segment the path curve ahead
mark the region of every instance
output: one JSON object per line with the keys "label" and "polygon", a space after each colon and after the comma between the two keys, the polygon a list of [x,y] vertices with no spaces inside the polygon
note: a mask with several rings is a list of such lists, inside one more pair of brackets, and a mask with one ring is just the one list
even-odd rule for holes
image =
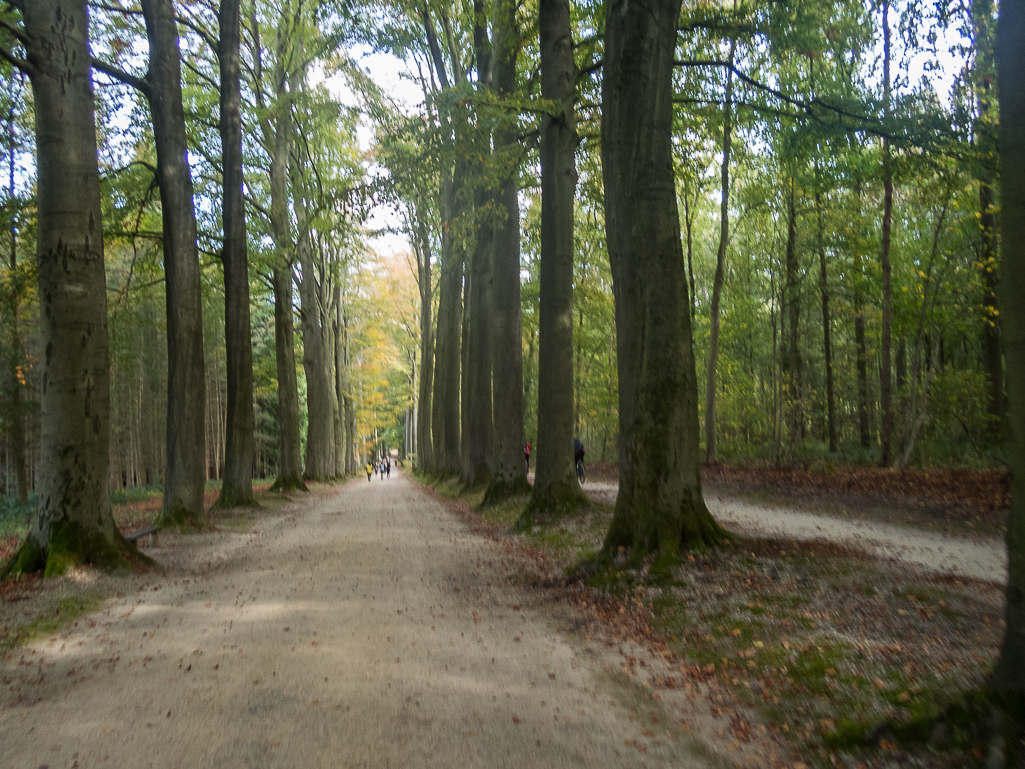
{"label": "path curve ahead", "polygon": [[[473,534],[449,510],[395,473],[390,480],[355,481],[291,514],[267,517],[249,537],[227,536],[218,552],[211,552],[202,576],[181,572],[123,579],[127,594],[53,639],[17,649],[0,661],[0,767],[132,767],[192,768],[275,767],[578,767],[712,765],[684,739],[651,741],[644,753],[630,748],[642,731],[580,642],[560,635],[543,606],[535,607],[507,579],[517,568],[500,544]],[[152,553],[158,561],[174,547],[201,548],[202,536],[188,541],[168,535]]]}
{"label": "path curve ahead", "polygon": [[[944,535],[903,526],[803,512],[774,505],[757,504],[707,493],[706,502],[712,515],[728,529],[750,535],[833,542],[858,549],[873,556],[892,559],[939,573],[1007,584],[1007,560],[1006,543],[1001,538],[987,537],[973,538]],[[587,481],[584,486],[585,492],[597,501],[614,504],[618,493],[618,483]]]}

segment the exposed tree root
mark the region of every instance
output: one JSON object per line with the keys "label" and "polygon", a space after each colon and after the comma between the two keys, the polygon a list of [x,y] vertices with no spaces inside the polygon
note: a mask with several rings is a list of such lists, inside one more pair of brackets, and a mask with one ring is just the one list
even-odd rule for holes
{"label": "exposed tree root", "polygon": [[481,503],[482,508],[501,503],[513,497],[523,496],[531,493],[531,487],[525,476],[512,481],[502,480],[492,477]]}
{"label": "exposed tree root", "polygon": [[259,507],[259,503],[255,499],[252,493],[247,494],[241,493],[233,487],[222,485],[221,493],[215,503],[215,507],[225,509],[240,507]]}
{"label": "exposed tree root", "polygon": [[535,522],[551,522],[574,515],[583,507],[590,503],[587,498],[572,481],[562,484],[551,484],[543,491],[534,486],[529,503],[516,524],[517,530],[523,530],[530,527]]}
{"label": "exposed tree root", "polygon": [[129,542],[115,529],[114,542],[110,542],[98,531],[85,529],[76,522],[65,521],[55,524],[51,531],[48,546],[42,546],[30,535],[14,555],[0,571],[0,579],[42,571],[45,577],[62,575],[70,568],[82,565],[91,565],[108,572],[124,570],[142,571],[155,565],[152,559],[140,553],[134,544]]}
{"label": "exposed tree root", "polygon": [[166,529],[174,529],[183,533],[190,532],[208,531],[211,527],[202,508],[198,511],[189,509],[182,505],[175,505],[170,507],[164,507],[154,521],[154,525],[159,525]]}
{"label": "exposed tree root", "polygon": [[285,493],[293,491],[299,491],[308,492],[309,490],[302,478],[295,476],[279,476],[275,481],[270,490],[274,492],[280,492]]}

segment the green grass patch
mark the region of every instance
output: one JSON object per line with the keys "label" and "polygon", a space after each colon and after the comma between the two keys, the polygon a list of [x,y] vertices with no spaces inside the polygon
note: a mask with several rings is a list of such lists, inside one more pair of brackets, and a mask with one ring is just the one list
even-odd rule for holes
{"label": "green grass patch", "polygon": [[51,613],[40,617],[25,625],[17,627],[5,637],[0,638],[0,649],[10,649],[54,634],[67,624],[84,615],[94,612],[102,606],[104,599],[99,593],[61,599]]}
{"label": "green grass patch", "polygon": [[510,498],[496,504],[478,508],[477,512],[486,520],[512,527],[519,518],[528,501],[528,497],[524,495]]}
{"label": "green grass patch", "polygon": [[27,535],[31,519],[36,510],[37,500],[33,494],[25,504],[18,504],[16,497],[0,496],[0,538],[13,536],[22,539]]}

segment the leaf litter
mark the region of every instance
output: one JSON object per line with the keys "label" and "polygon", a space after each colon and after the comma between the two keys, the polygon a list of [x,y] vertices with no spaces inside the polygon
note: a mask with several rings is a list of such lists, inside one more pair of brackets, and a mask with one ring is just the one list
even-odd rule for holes
{"label": "leaf litter", "polygon": [[[713,552],[686,556],[668,580],[653,581],[646,567],[627,568],[627,552],[588,585],[575,567],[597,552],[612,509],[597,503],[578,516],[516,536],[507,510],[475,510],[476,497],[465,494],[450,502],[477,533],[501,542],[505,551],[521,554],[523,566],[516,580],[540,602],[563,609],[567,628],[584,642],[620,659],[609,674],[639,689],[654,712],[675,712],[674,735],[695,734],[738,766],[960,767],[976,764],[982,746],[944,732],[943,716],[986,683],[1003,635],[1004,587],[996,583],[934,574],[905,564],[873,558],[839,543],[738,537]],[[931,739],[902,739],[922,724],[933,724]],[[646,726],[635,743],[670,733]]]}

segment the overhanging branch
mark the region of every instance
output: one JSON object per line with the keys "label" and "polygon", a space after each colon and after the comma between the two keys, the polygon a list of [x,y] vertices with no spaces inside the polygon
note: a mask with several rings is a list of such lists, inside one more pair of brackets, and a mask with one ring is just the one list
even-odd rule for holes
{"label": "overhanging branch", "polygon": [[148,98],[152,96],[152,90],[149,83],[145,79],[137,77],[94,57],[92,57],[92,64],[93,68],[109,77],[122,83],[136,88]]}

